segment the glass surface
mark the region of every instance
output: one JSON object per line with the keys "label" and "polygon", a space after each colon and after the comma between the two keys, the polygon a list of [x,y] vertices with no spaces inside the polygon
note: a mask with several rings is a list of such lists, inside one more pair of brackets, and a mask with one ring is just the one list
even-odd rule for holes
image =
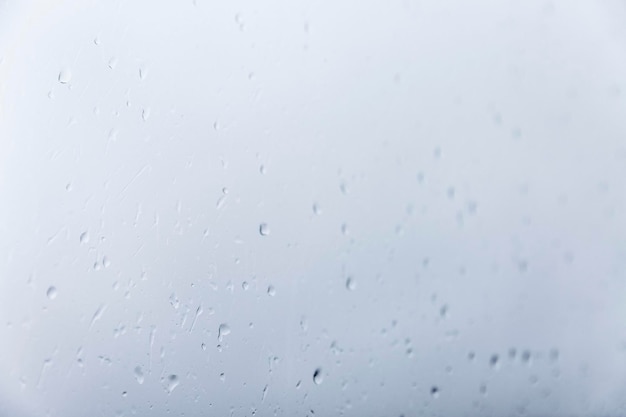
{"label": "glass surface", "polygon": [[617,0],[491,1],[132,1],[4,1],[0,1],[0,417],[148,416],[589,416],[626,414],[626,3]]}

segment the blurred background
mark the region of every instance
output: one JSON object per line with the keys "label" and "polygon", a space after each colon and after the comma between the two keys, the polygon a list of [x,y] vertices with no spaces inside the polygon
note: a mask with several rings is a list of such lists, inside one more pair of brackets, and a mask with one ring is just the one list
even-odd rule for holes
{"label": "blurred background", "polygon": [[232,1],[1,1],[0,6],[0,416],[378,416],[561,416],[626,414],[626,2],[619,0],[500,0]]}

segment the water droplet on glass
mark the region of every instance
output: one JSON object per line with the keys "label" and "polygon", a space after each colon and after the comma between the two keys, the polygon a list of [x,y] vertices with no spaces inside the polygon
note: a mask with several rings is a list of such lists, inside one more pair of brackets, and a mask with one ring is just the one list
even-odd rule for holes
{"label": "water droplet on glass", "polygon": [[228,324],[224,323],[221,323],[218,329],[218,341],[222,341],[224,336],[225,336],[231,333],[231,330]]}
{"label": "water droplet on glass", "polygon": [[101,41],[100,41],[99,37],[95,37],[93,41],[94,44],[96,45],[100,45]]}
{"label": "water droplet on glass", "polygon": [[249,285],[247,281],[243,281],[245,282],[242,282],[242,288],[245,292],[246,291],[249,289]]}
{"label": "water droplet on glass", "polygon": [[139,76],[140,80],[144,81],[147,75],[147,71],[143,68],[140,67],[139,70]]}
{"label": "water droplet on glass", "polygon": [[557,361],[559,357],[559,353],[558,349],[551,349],[549,356],[551,361],[553,362]]}
{"label": "water droplet on glass", "polygon": [[108,67],[113,70],[114,70],[117,65],[118,59],[116,57],[112,57],[108,62]]}
{"label": "water droplet on glass", "polygon": [[180,383],[179,377],[174,374],[172,374],[168,376],[167,381],[167,390],[168,394],[171,394],[174,390]]}
{"label": "water droplet on glass", "polygon": [[321,368],[316,368],[313,374],[313,380],[316,385],[320,385],[323,381],[323,377],[322,370]]}
{"label": "water droplet on glass", "polygon": [[147,121],[149,118],[151,113],[151,109],[149,108],[144,108],[142,111],[142,117],[143,121]]}
{"label": "water droplet on glass", "polygon": [[85,244],[89,242],[89,236],[88,232],[84,231],[86,232],[81,233],[80,237],[79,238],[81,244]]}
{"label": "water droplet on glass", "polygon": [[59,83],[63,84],[67,84],[71,81],[72,75],[70,70],[68,69],[64,69],[59,72],[58,79]]}
{"label": "water droplet on glass", "polygon": [[354,291],[356,288],[356,282],[354,278],[352,277],[348,277],[346,280],[346,288],[350,291]]}
{"label": "water droplet on glass", "polygon": [[102,262],[103,266],[106,268],[108,268],[109,267],[111,263],[109,259],[107,258],[109,257],[104,256]]}
{"label": "water droplet on glass", "polygon": [[270,229],[267,223],[261,223],[259,227],[259,232],[261,236],[268,236],[270,233]]}
{"label": "water droplet on glass", "polygon": [[276,292],[276,290],[274,286],[273,285],[269,285],[267,290],[267,294],[272,297],[275,296]]}
{"label": "water droplet on glass", "polygon": [[265,165],[262,164],[261,166],[260,164],[259,171],[262,175],[266,174],[266,169]]}
{"label": "water droplet on glass", "polygon": [[178,298],[175,293],[172,293],[169,298],[169,301],[171,305],[174,309],[178,309],[180,305],[179,299]]}
{"label": "water droplet on glass", "polygon": [[207,346],[205,345],[207,344],[203,343],[201,345],[201,349],[204,351],[206,351]]}
{"label": "water droplet on glass", "polygon": [[47,289],[46,294],[47,298],[51,300],[54,300],[57,296],[57,290],[55,286],[51,286]]}
{"label": "water droplet on glass", "polygon": [[312,207],[314,215],[320,215],[322,212],[320,207],[319,204],[315,203],[314,203]]}
{"label": "water droplet on glass", "polygon": [[136,366],[134,369],[134,375],[136,379],[139,384],[143,384],[145,377],[142,369],[140,366]]}
{"label": "water droplet on glass", "polygon": [[440,393],[440,389],[436,386],[432,386],[430,390],[431,396],[436,399],[439,398]]}
{"label": "water droplet on glass", "polygon": [[499,363],[499,357],[497,354],[493,354],[490,358],[489,362],[491,367],[495,369],[496,368],[498,367]]}
{"label": "water droplet on glass", "polygon": [[528,350],[524,350],[521,355],[521,358],[522,362],[526,363],[530,362],[531,356],[531,352]]}

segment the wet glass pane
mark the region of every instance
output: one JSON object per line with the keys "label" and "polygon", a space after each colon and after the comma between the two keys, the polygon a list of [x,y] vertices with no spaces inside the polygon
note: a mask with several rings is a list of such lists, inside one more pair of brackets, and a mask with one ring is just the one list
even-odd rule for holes
{"label": "wet glass pane", "polygon": [[0,0],[0,417],[159,416],[571,416],[624,415],[626,408],[626,4],[619,0],[441,1],[133,1],[49,2]]}

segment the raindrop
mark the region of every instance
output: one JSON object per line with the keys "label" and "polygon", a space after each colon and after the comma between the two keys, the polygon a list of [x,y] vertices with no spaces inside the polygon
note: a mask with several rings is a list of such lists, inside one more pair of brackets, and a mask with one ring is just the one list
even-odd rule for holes
{"label": "raindrop", "polygon": [[102,262],[103,266],[106,268],[108,268],[109,267],[111,262],[110,261],[108,258],[109,257],[104,256]]}
{"label": "raindrop", "polygon": [[143,384],[145,377],[142,369],[140,366],[136,366],[134,369],[134,375],[136,379],[139,384]]}
{"label": "raindrop", "polygon": [[356,282],[354,278],[350,276],[346,280],[346,288],[350,291],[354,291],[356,288]]}
{"label": "raindrop", "polygon": [[531,352],[528,350],[524,350],[521,355],[521,360],[525,363],[526,363],[530,362],[531,356]]}
{"label": "raindrop", "polygon": [[242,288],[245,292],[246,291],[249,289],[249,285],[247,281],[243,281],[242,284]]}
{"label": "raindrop", "polygon": [[58,79],[59,83],[63,84],[67,84],[71,81],[72,75],[71,71],[68,69],[64,69],[60,71],[58,75]]}
{"label": "raindrop", "polygon": [[272,297],[275,296],[276,292],[276,290],[274,286],[273,285],[269,285],[267,290],[267,294]]}
{"label": "raindrop", "polygon": [[218,341],[222,341],[224,336],[225,336],[231,333],[231,330],[228,324],[224,323],[221,323],[218,329]]}
{"label": "raindrop", "polygon": [[268,236],[270,233],[270,229],[267,223],[261,223],[259,227],[259,232],[261,236]]}
{"label": "raindrop", "polygon": [[469,361],[473,361],[474,360],[476,355],[475,352],[471,351],[470,351],[467,356]]}
{"label": "raindrop", "polygon": [[168,376],[167,381],[167,390],[168,394],[171,394],[176,387],[180,384],[180,381],[178,376],[174,374],[172,374]]}
{"label": "raindrop", "polygon": [[312,207],[313,213],[316,215],[318,215],[322,214],[321,208],[320,208],[319,204],[315,203],[314,203]]}
{"label": "raindrop", "polygon": [[140,80],[144,80],[145,79],[147,75],[147,71],[143,68],[140,67],[139,70],[139,76]]}
{"label": "raindrop", "polygon": [[262,164],[261,166],[260,164],[259,171],[262,175],[266,174],[266,169],[265,165]]}
{"label": "raindrop", "polygon": [[89,242],[89,235],[87,231],[86,231],[82,233],[79,238],[81,244],[85,244]]}
{"label": "raindrop", "polygon": [[559,351],[556,349],[552,349],[550,352],[549,356],[551,361],[554,362],[558,360],[559,355]]}
{"label": "raindrop", "polygon": [[143,121],[147,121],[150,118],[151,110],[148,106],[148,108],[144,108],[142,111],[142,119]]}
{"label": "raindrop", "polygon": [[430,390],[430,393],[432,397],[436,399],[439,398],[440,393],[440,389],[436,386],[432,386]]}
{"label": "raindrop", "polygon": [[57,296],[57,290],[55,286],[51,286],[47,289],[46,293],[47,297],[51,300],[54,300]]}
{"label": "raindrop", "polygon": [[322,370],[321,368],[316,368],[313,374],[313,380],[316,385],[320,385],[323,381],[323,377]]}
{"label": "raindrop", "polygon": [[101,41],[100,41],[99,37],[95,37],[93,41],[94,44],[96,45],[100,45]]}
{"label": "raindrop", "polygon": [[175,293],[172,293],[169,298],[169,301],[172,307],[176,309],[178,309],[180,305],[179,299],[178,298]]}
{"label": "raindrop", "polygon": [[489,362],[491,367],[493,368],[497,368],[499,364],[499,357],[497,354],[493,354],[490,358]]}
{"label": "raindrop", "polygon": [[127,395],[127,391],[123,391],[122,393],[122,397],[126,397]]}
{"label": "raindrop", "polygon": [[114,70],[117,64],[118,60],[116,57],[112,57],[108,62],[108,67],[113,70]]}
{"label": "raindrop", "polygon": [[203,343],[201,345],[201,349],[204,351],[206,351],[207,346],[205,345],[207,344]]}

